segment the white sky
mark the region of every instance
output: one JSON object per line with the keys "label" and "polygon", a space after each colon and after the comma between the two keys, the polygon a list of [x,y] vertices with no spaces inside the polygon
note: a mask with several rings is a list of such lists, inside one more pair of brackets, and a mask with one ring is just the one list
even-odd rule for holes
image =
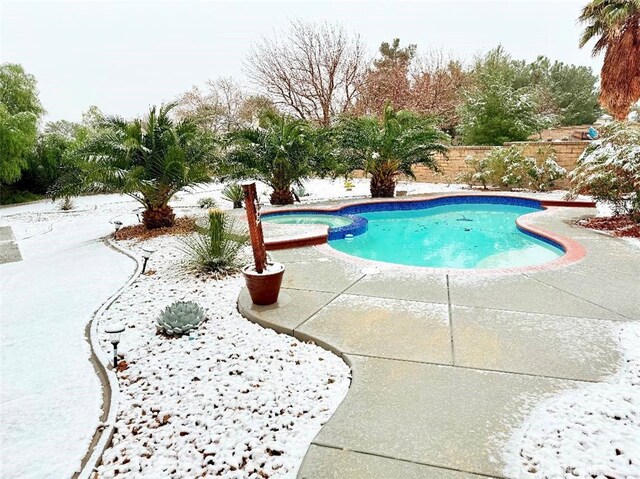
{"label": "white sky", "polygon": [[18,62],[37,77],[41,100],[48,113],[46,120],[80,120],[82,112],[92,105],[98,105],[104,112],[132,116],[144,113],[150,105],[172,100],[191,86],[219,76],[232,76],[244,82],[243,61],[252,44],[286,26],[291,19],[339,22],[348,30],[359,33],[371,54],[375,54],[380,43],[399,37],[403,45],[416,42],[419,52],[438,47],[462,59],[502,44],[514,58],[532,60],[540,54],[565,62],[591,66],[598,74],[602,58],[591,59],[589,47],[580,50],[577,43],[581,27],[575,22],[585,1],[470,1],[356,2],[352,1],[228,2],[123,2],[39,2],[0,0],[0,62]]}

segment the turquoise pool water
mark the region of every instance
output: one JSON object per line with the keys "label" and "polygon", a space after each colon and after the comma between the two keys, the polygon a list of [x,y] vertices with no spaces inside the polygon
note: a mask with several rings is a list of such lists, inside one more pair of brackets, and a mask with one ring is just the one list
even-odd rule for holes
{"label": "turquoise pool water", "polygon": [[461,203],[414,210],[367,212],[358,214],[368,220],[368,229],[366,233],[349,238],[332,240],[328,243],[335,249],[351,255],[372,260],[407,265],[440,268],[507,268],[534,265],[550,261],[564,254],[561,249],[520,231],[515,222],[519,216],[541,210],[537,208],[504,204],[467,204]]}
{"label": "turquoise pool water", "polygon": [[336,215],[308,214],[288,214],[284,215],[279,215],[263,216],[262,220],[267,223],[286,224],[323,224],[335,228],[349,225],[352,221],[350,219],[342,216]]}

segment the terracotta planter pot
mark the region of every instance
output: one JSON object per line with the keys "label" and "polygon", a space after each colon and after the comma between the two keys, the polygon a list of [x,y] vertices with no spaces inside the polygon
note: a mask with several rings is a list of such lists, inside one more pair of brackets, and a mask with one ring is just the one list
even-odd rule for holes
{"label": "terracotta planter pot", "polygon": [[252,265],[245,266],[242,271],[253,303],[259,305],[268,305],[276,303],[278,298],[279,293],[285,268],[281,263],[274,263],[268,266],[267,270],[260,274],[255,271],[255,267]]}

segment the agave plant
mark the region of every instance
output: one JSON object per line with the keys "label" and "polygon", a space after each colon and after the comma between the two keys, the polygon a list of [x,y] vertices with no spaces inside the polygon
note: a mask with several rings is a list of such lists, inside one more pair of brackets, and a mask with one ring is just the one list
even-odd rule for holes
{"label": "agave plant", "polygon": [[435,170],[437,165],[433,154],[437,152],[443,153],[447,150],[444,143],[448,136],[439,130],[427,119],[408,111],[394,111],[391,106],[387,105],[380,120],[374,117],[348,118],[343,119],[336,129],[337,140],[348,170],[362,169],[371,176],[370,190],[372,197],[394,197],[397,175],[404,174],[415,179],[412,169],[413,164],[421,163]]}
{"label": "agave plant", "polygon": [[168,203],[175,193],[191,186],[210,181],[208,170],[212,153],[212,139],[200,131],[195,124],[187,120],[175,123],[168,115],[176,104],[167,104],[158,108],[152,107],[145,118],[128,121],[119,117],[111,117],[103,119],[97,133],[88,139],[85,145],[77,151],[83,178],[74,186],[82,191],[111,191],[129,195],[144,206],[143,222],[148,229],[174,225],[175,215]]}
{"label": "agave plant", "polygon": [[223,189],[221,193],[223,198],[231,202],[232,202],[234,209],[242,208],[242,204],[244,197],[244,193],[241,185],[237,183],[233,183],[228,185]]}
{"label": "agave plant", "polygon": [[193,329],[196,329],[204,319],[205,313],[203,309],[196,303],[192,301],[178,301],[168,306],[160,315],[157,320],[156,327],[158,331],[171,336],[175,335],[178,336],[187,333]]}
{"label": "agave plant", "polygon": [[205,233],[197,233],[193,236],[182,238],[182,250],[186,252],[192,263],[202,270],[218,274],[232,273],[238,270],[240,266],[238,259],[241,251],[248,241],[248,236],[243,232],[238,232],[235,226],[235,219],[219,209],[211,209],[209,213],[209,224]]}

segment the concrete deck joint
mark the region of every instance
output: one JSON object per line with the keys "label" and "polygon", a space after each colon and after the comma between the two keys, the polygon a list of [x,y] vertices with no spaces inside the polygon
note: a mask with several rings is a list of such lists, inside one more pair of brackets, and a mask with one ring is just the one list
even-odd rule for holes
{"label": "concrete deck joint", "polygon": [[453,321],[451,300],[450,287],[449,274],[446,274],[447,299],[448,320],[450,336],[451,354],[451,364],[454,365],[456,364],[455,355],[455,347],[453,331]]}
{"label": "concrete deck joint", "polygon": [[[359,450],[344,449],[329,445],[313,441],[312,444],[318,446],[336,450],[352,452],[374,457],[378,457],[411,464],[421,465],[433,467],[439,469],[462,473],[467,473],[467,471],[453,468],[443,467],[443,466],[405,459],[388,455],[368,452]],[[503,476],[490,476],[482,474],[473,474],[479,478],[483,477],[493,479],[510,479]]]}

